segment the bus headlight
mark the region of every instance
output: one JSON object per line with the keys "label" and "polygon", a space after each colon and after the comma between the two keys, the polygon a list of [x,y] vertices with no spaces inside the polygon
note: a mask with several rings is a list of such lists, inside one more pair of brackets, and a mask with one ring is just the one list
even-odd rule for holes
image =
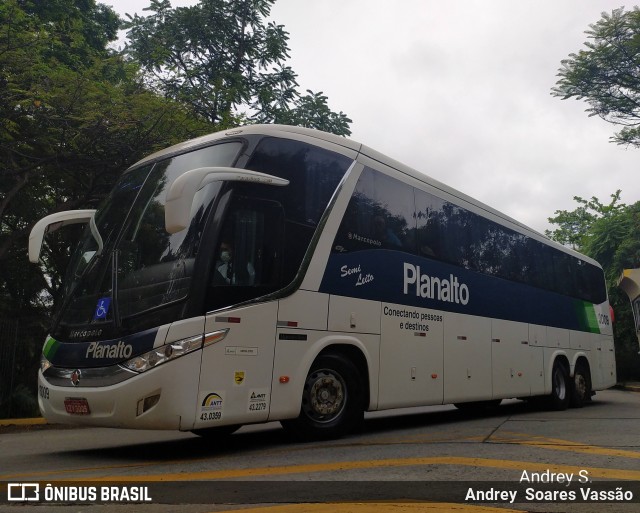
{"label": "bus headlight", "polygon": [[52,363],[45,357],[43,353],[41,354],[40,363],[40,369],[42,373],[43,373],[52,366]]}
{"label": "bus headlight", "polygon": [[214,333],[193,337],[172,342],[159,347],[141,355],[132,358],[121,365],[126,368],[141,373],[156,367],[162,364],[180,357],[200,349],[205,345],[208,345],[208,340],[214,338],[218,341],[223,339],[229,331],[225,329]]}
{"label": "bus headlight", "polygon": [[141,355],[132,358],[124,363],[123,366],[131,370],[142,373],[169,361],[178,358],[201,348],[203,343],[203,335],[177,341],[161,346]]}

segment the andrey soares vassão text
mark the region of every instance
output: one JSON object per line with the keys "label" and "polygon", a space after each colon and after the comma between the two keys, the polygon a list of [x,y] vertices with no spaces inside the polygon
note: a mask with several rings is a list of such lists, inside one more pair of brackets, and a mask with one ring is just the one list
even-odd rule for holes
{"label": "andrey soares vass\u00e3o text", "polygon": [[[634,493],[610,482],[611,488],[603,489],[586,483],[591,483],[588,470],[581,470],[577,473],[571,473],[553,472],[548,469],[542,472],[533,472],[523,471],[519,480],[519,484],[532,485],[539,484],[544,485],[555,485],[568,487],[573,483],[584,485],[576,489],[537,489],[531,486],[523,490],[507,489],[492,487],[484,489],[469,487],[465,497],[465,501],[476,502],[506,502],[510,503],[519,502],[572,502],[576,501],[591,502],[630,502],[634,500]],[[519,495],[519,491],[523,491],[523,496]]]}

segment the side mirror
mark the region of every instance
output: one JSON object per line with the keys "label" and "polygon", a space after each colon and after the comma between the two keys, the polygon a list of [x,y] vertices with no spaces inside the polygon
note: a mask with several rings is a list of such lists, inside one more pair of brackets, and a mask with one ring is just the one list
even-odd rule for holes
{"label": "side mirror", "polygon": [[197,191],[206,185],[214,181],[235,181],[248,182],[278,186],[285,186],[289,184],[288,180],[263,173],[236,168],[220,167],[204,167],[188,171],[178,177],[170,187],[166,197],[165,210],[165,228],[168,233],[174,234],[187,228],[189,221],[193,200]]}
{"label": "side mirror", "polygon": [[98,252],[102,251],[103,243],[96,226],[94,217],[96,210],[73,210],[55,213],[45,217],[38,221],[32,229],[29,238],[29,242],[28,253],[30,262],[35,263],[39,261],[43,240],[46,233],[55,231],[61,227],[69,224],[90,223],[90,227],[93,235],[98,243]]}

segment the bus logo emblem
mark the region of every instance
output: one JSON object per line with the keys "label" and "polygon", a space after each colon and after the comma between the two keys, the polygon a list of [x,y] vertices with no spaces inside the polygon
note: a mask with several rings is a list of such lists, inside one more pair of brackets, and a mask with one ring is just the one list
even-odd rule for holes
{"label": "bus logo emblem", "polygon": [[71,377],[71,383],[75,386],[77,387],[79,385],[81,377],[81,372],[78,368],[72,372]]}

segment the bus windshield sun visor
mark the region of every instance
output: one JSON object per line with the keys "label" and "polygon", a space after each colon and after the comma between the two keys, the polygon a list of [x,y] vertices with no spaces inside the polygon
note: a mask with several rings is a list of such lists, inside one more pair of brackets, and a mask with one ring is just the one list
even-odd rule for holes
{"label": "bus windshield sun visor", "polygon": [[103,241],[95,222],[95,216],[96,210],[73,210],[55,213],[45,217],[36,223],[30,232],[28,254],[29,252],[29,260],[33,263],[38,263],[43,242],[44,236],[48,233],[55,231],[61,227],[70,224],[89,223],[91,232],[98,245],[98,249],[95,254],[100,254],[103,248]]}
{"label": "bus windshield sun visor", "polygon": [[220,167],[204,167],[188,171],[178,177],[171,186],[167,194],[165,208],[165,227],[167,232],[171,234],[179,232],[187,228],[189,222],[193,200],[197,191],[209,183],[216,181],[236,181],[278,186],[285,186],[289,184],[289,180],[263,173],[236,168]]}

